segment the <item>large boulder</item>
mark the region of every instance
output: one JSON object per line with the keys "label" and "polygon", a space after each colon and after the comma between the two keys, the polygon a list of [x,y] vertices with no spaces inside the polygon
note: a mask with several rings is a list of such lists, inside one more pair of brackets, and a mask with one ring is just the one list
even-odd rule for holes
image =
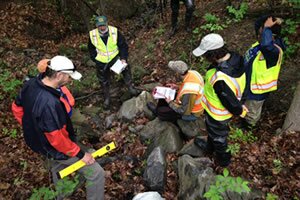
{"label": "large boulder", "polygon": [[163,192],[165,183],[166,183],[166,168],[167,164],[166,163],[165,154],[162,148],[160,147],[156,147],[151,153],[148,158],[147,160],[147,164],[146,168],[144,172],[144,180],[146,184],[147,187],[151,190],[153,190]]}
{"label": "large boulder", "polygon": [[194,121],[177,120],[177,123],[181,130],[184,135],[188,138],[192,138],[196,136],[200,136],[205,135],[206,126],[205,125],[204,119],[201,116],[200,118]]}
{"label": "large boulder", "polygon": [[211,169],[212,161],[207,158],[193,158],[188,155],[182,155],[178,160],[178,168],[179,184],[179,189],[178,200],[192,200],[199,199],[203,198],[203,194],[207,191],[210,185],[215,179],[215,175],[212,168]]}
{"label": "large boulder", "polygon": [[170,129],[173,127],[171,122],[162,121],[158,118],[155,118],[155,119],[147,123],[140,132],[139,134],[142,141],[144,142],[147,140],[151,140],[162,133],[163,132],[168,129]]}
{"label": "large boulder", "polygon": [[154,102],[154,100],[152,96],[149,92],[144,91],[137,97],[135,97],[124,102],[121,107],[118,113],[118,118],[130,121],[134,119],[136,117],[141,114],[143,114],[148,117],[148,118],[153,119],[154,117],[153,113],[147,108],[147,102]]}
{"label": "large boulder", "polygon": [[191,156],[194,157],[203,157],[204,155],[204,151],[202,150],[194,144],[193,139],[192,141],[184,145],[182,149],[178,152],[178,155],[181,156],[186,154]]}

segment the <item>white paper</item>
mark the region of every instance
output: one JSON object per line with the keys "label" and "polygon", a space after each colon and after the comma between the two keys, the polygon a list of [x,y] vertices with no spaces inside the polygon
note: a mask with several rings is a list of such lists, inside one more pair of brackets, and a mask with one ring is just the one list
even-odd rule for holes
{"label": "white paper", "polygon": [[121,60],[119,58],[110,69],[116,73],[116,74],[120,74],[126,67],[128,64],[126,63],[123,64]]}
{"label": "white paper", "polygon": [[170,87],[164,87],[158,86],[154,88],[153,93],[152,93],[154,98],[157,99],[161,99],[170,98],[172,100],[176,99],[175,98],[176,90],[174,89],[168,88]]}

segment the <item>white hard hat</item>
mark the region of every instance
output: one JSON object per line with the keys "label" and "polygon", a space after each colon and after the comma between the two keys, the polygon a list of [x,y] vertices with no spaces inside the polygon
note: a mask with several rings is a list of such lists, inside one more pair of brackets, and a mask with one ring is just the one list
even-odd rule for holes
{"label": "white hard hat", "polygon": [[49,68],[55,71],[63,72],[69,74],[71,77],[72,78],[76,80],[79,80],[82,76],[77,70],[76,72],[76,68],[71,60],[64,56],[61,56],[60,55],[53,57],[50,61],[50,65],[48,65]]}

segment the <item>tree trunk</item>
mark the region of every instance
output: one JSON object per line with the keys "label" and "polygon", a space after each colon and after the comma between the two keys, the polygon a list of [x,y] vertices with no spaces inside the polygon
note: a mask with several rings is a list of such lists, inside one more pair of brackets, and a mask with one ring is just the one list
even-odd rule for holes
{"label": "tree trunk", "polygon": [[289,130],[292,131],[300,131],[300,83],[299,81],[294,95],[293,100],[289,109],[282,128],[283,131]]}

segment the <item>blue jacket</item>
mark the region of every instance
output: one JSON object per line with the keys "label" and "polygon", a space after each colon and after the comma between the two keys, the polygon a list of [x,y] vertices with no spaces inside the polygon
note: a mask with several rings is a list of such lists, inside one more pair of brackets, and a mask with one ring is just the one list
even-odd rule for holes
{"label": "blue jacket", "polygon": [[15,102],[19,106],[23,106],[23,112],[22,123],[24,135],[26,143],[32,150],[45,156],[51,158],[58,160],[67,159],[75,156],[81,159],[85,154],[75,142],[76,140],[73,127],[63,102],[60,100],[61,92],[53,88],[44,85],[41,80],[42,76],[38,76],[29,80],[29,81],[25,83]]}
{"label": "blue jacket", "polygon": [[281,47],[283,51],[285,50],[285,46],[283,40],[280,38],[276,38],[274,42],[273,39],[272,32],[270,28],[264,28],[262,34],[262,38],[259,45],[255,47],[249,49],[246,53],[244,57],[244,63],[246,70],[246,90],[245,88],[246,99],[255,100],[262,100],[266,99],[269,93],[259,94],[253,94],[250,89],[250,85],[252,72],[252,65],[255,58],[259,50],[260,51],[261,51],[264,56],[265,60],[266,58],[267,68],[269,68],[275,66],[278,60],[279,54],[279,49],[273,44],[276,44]]}

